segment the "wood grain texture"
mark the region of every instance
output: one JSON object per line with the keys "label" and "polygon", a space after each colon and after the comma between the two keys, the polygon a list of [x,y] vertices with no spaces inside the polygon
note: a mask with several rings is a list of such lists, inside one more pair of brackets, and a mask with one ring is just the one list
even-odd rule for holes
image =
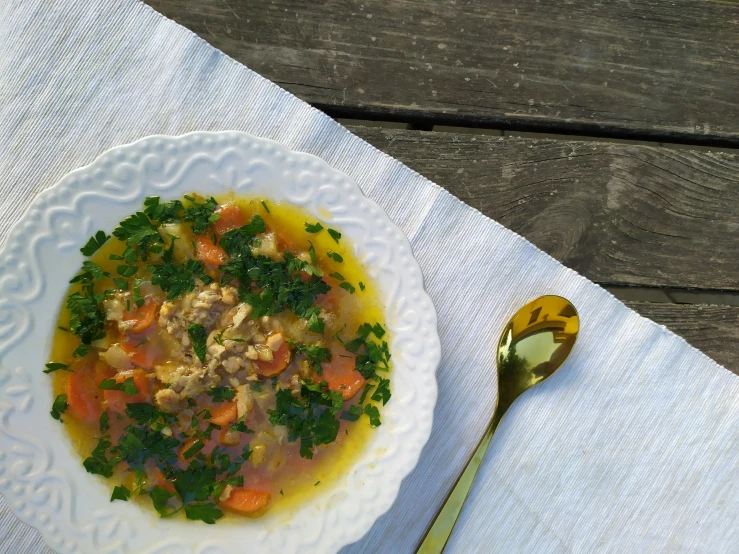
{"label": "wood grain texture", "polygon": [[268,3],[242,0],[144,0],[152,7],[197,33],[208,42],[307,101],[335,116],[391,119],[569,133],[739,146],[739,3],[693,0],[637,0],[542,2],[538,0],[382,0],[272,1]]}
{"label": "wood grain texture", "polygon": [[601,284],[618,284],[739,291],[739,156],[720,152],[700,152],[610,143],[555,140],[538,140],[446,133],[351,127],[352,131],[381,150],[403,162],[475,208],[523,236],[566,265]]}
{"label": "wood grain texture", "polygon": [[642,315],[663,325],[682,337],[689,343],[739,376],[739,308],[722,306],[667,304],[635,302],[627,302],[626,305]]}

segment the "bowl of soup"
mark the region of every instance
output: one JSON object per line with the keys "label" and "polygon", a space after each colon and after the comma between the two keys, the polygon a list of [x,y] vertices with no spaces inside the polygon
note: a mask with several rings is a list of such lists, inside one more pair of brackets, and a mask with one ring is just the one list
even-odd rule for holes
{"label": "bowl of soup", "polygon": [[362,195],[357,184],[319,159],[237,131],[148,138],[110,151],[40,195],[12,231],[0,260],[0,310],[6,323],[0,335],[8,426],[0,433],[0,488],[14,513],[41,531],[49,546],[60,552],[231,551],[248,544],[259,552],[334,551],[359,539],[394,501],[403,478],[413,469],[430,432],[436,394],[435,371],[440,352],[435,313],[408,241],[377,205]]}

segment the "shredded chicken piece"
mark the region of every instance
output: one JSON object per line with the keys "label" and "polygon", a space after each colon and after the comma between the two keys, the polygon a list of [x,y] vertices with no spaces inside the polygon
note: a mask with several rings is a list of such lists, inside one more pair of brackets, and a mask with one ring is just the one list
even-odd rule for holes
{"label": "shredded chicken piece", "polygon": [[[167,386],[155,394],[155,402],[162,411],[173,412],[183,408],[187,400],[216,386],[228,386],[236,388],[255,377],[254,364],[255,360],[272,361],[272,353],[284,343],[284,337],[278,330],[282,328],[273,317],[263,317],[258,320],[250,319],[253,307],[238,300],[238,291],[232,286],[212,283],[207,285],[200,284],[191,292],[173,301],[165,301],[161,307],[157,324],[162,334],[168,337],[167,341],[171,362],[155,367],[156,377]],[[194,324],[202,325],[207,331],[205,359],[201,361],[195,354],[187,328]],[[251,410],[251,392],[242,393],[242,409],[247,412]],[[244,400],[244,394],[248,394],[248,400]]]}

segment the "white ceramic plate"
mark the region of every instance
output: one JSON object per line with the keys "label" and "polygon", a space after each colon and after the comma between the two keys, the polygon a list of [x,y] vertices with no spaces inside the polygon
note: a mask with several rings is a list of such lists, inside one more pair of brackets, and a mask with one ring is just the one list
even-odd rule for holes
{"label": "white ceramic plate", "polygon": [[[413,469],[430,434],[437,392],[435,374],[441,353],[434,308],[423,288],[422,275],[406,238],[377,205],[365,197],[352,179],[313,156],[288,150],[280,144],[239,132],[198,132],[178,137],[153,136],[108,151],[90,165],[70,173],[57,184],[37,197],[11,232],[0,259],[0,491],[18,517],[39,530],[50,547],[62,553],[187,553],[214,554],[238,552],[332,552],[361,538],[394,501],[403,478]],[[49,417],[52,395],[49,377],[41,371],[48,357],[56,316],[70,279],[83,261],[79,249],[98,228],[110,232],[120,219],[141,208],[144,197],[157,194],[167,200],[195,191],[210,195],[229,192],[294,203],[342,232],[379,286],[385,303],[393,367],[391,378],[392,400],[382,409],[383,423],[351,471],[289,516],[280,513],[238,523],[223,523],[212,526],[183,519],[161,520],[152,511],[131,503],[109,502],[110,490],[102,480],[86,473],[60,424]]]}

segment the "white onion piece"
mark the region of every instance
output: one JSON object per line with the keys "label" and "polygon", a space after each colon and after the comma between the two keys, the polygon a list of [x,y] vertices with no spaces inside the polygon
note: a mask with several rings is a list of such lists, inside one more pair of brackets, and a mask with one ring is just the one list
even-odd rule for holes
{"label": "white onion piece", "polygon": [[123,370],[131,369],[133,366],[126,352],[118,345],[114,345],[106,351],[102,353],[101,357],[107,364],[116,369]]}

